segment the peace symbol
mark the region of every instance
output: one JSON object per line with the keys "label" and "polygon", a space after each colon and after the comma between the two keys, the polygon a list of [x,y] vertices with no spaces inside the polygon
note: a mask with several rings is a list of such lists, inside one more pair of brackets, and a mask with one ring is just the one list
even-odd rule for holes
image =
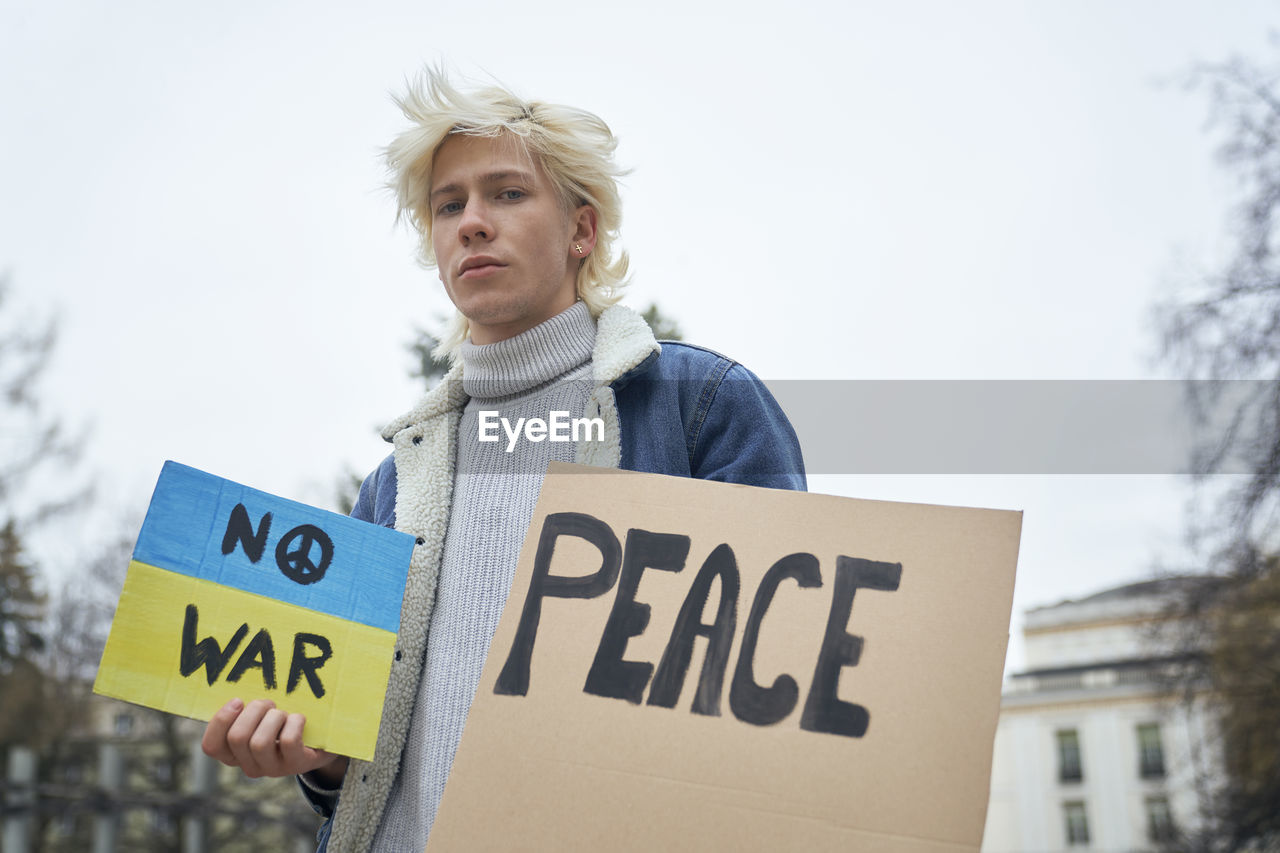
{"label": "peace symbol", "polygon": [[[275,553],[277,565],[285,576],[300,584],[306,585],[314,583],[322,579],[333,558],[333,544],[328,535],[321,529],[311,524],[303,524],[291,530],[278,542]],[[320,551],[320,557],[318,562],[313,563],[311,559],[312,544],[318,544]],[[291,547],[296,540],[302,540],[296,547]]]}

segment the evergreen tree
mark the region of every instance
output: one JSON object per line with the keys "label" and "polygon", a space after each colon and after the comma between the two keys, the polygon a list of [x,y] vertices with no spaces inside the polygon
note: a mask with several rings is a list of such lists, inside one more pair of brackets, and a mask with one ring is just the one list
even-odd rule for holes
{"label": "evergreen tree", "polygon": [[46,645],[43,629],[45,597],[38,589],[34,566],[27,561],[15,523],[9,519],[0,528],[0,697],[0,752],[12,744],[31,744],[37,723],[42,719],[41,708],[45,691],[45,678],[39,661]]}
{"label": "evergreen tree", "polygon": [[658,340],[683,341],[683,336],[678,323],[675,319],[663,313],[655,302],[651,304],[640,314],[649,326]]}

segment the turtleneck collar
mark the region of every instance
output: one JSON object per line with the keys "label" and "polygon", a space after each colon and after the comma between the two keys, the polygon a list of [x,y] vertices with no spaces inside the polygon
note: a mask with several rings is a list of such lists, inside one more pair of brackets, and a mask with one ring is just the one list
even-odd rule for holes
{"label": "turtleneck collar", "polygon": [[590,361],[596,337],[596,324],[584,302],[578,301],[569,308],[535,327],[509,339],[486,345],[474,345],[469,339],[461,345],[460,353],[463,365],[463,389],[469,397],[485,399],[504,397],[524,392],[554,380]]}

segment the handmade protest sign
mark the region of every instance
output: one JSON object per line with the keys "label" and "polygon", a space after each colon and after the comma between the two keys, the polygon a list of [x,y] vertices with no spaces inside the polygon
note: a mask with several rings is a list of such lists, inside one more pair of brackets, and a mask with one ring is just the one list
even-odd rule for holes
{"label": "handmade protest sign", "polygon": [[165,462],[135,548],[93,690],[98,693],[206,721],[230,698],[272,698],[281,709],[306,714],[305,744],[356,758],[372,758],[392,657],[413,541],[409,535],[264,493],[173,462]]}
{"label": "handmade protest sign", "polygon": [[875,502],[551,463],[431,836],[429,850],[864,850],[935,853],[980,849],[1021,522],[1018,512]]}

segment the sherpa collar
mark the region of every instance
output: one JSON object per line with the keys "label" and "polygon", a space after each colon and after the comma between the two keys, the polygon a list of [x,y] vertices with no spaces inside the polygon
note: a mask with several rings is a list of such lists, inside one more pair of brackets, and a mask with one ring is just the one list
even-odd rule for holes
{"label": "sherpa collar", "polygon": [[[606,309],[598,318],[595,344],[592,355],[593,380],[597,386],[606,386],[642,366],[647,367],[661,350],[651,330],[640,314],[624,306],[616,305]],[[460,411],[470,399],[463,389],[462,376],[462,363],[458,361],[414,409],[390,422],[382,431],[381,436],[389,443],[402,430],[449,411]]]}

